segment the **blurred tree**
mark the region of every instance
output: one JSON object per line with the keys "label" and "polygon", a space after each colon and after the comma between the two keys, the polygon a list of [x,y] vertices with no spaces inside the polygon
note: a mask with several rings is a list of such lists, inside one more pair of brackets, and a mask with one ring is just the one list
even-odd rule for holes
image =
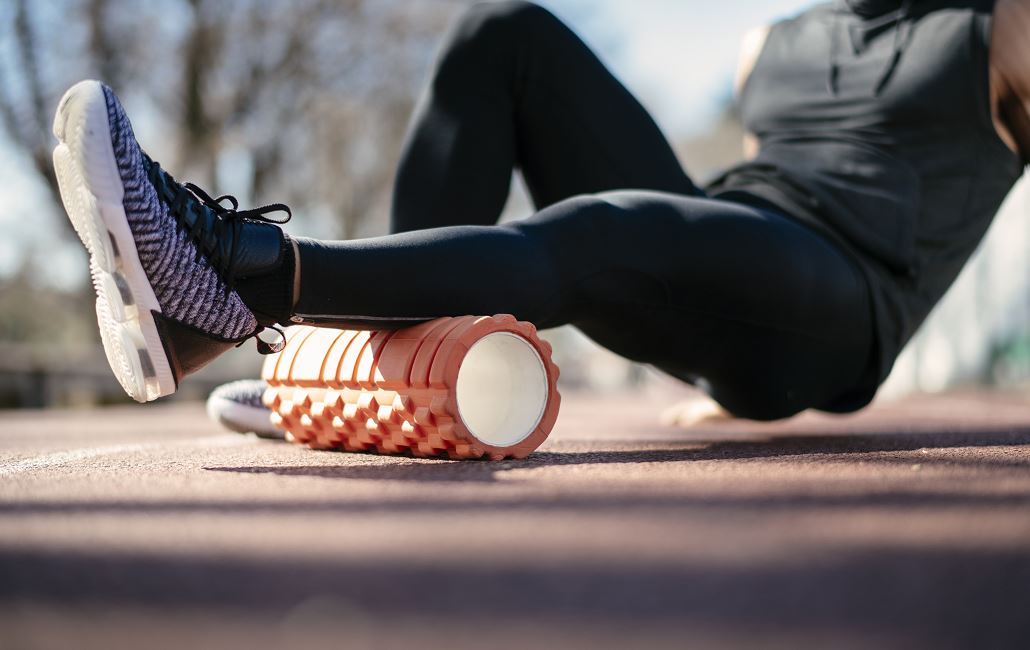
{"label": "blurred tree", "polygon": [[147,142],[173,173],[213,188],[220,159],[229,152],[247,175],[246,182],[255,201],[285,201],[299,214],[333,214],[336,236],[351,236],[375,215],[385,217],[388,190],[410,110],[441,33],[460,4],[454,0],[294,0],[288,3],[271,0],[60,0],[49,3],[14,0],[0,6],[0,121],[11,143],[30,157],[35,170],[57,198],[56,184],[49,156],[54,144],[49,125],[61,92],[80,78],[102,78],[131,103],[153,107],[153,131],[165,134],[160,142]]}
{"label": "blurred tree", "polygon": [[52,287],[41,287],[38,281],[39,273],[37,267],[41,260],[28,260],[16,273],[0,279],[0,342],[27,343],[44,341],[59,349],[64,346],[78,345],[96,338],[92,292],[65,292]]}
{"label": "blurred tree", "polygon": [[[461,3],[454,0],[109,0],[0,1],[0,142],[15,149],[50,192],[51,202],[23,217],[55,219],[66,227],[50,156],[55,142],[49,127],[61,93],[81,78],[100,78],[113,87],[126,103],[147,149],[179,178],[196,182],[214,192],[233,190],[246,202],[286,201],[294,209],[300,230],[315,230],[319,235],[344,237],[385,231],[389,189],[410,111],[443,32]],[[62,377],[63,364],[74,357],[78,374],[108,378],[103,356],[97,352],[92,293],[84,282],[79,291],[68,293],[41,280],[42,256],[26,255],[14,271],[0,278],[0,345],[4,351],[0,374],[0,404],[24,404],[23,393],[46,402],[35,387],[46,378]],[[208,384],[193,382],[202,389],[227,378],[255,372],[256,358],[227,355],[207,369]],[[31,377],[18,374],[35,367]],[[97,383],[98,396],[108,390]]]}

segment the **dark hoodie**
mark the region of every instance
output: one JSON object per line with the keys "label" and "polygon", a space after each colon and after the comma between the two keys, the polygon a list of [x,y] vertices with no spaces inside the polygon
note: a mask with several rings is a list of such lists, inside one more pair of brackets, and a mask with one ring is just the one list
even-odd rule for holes
{"label": "dark hoodie", "polygon": [[879,348],[864,385],[841,401],[840,409],[857,408],[870,400],[900,351],[974,251],[1006,194],[1022,173],[1023,162],[998,137],[991,118],[988,75],[990,27],[993,0],[840,0],[817,5],[804,13],[773,25],[755,66],[740,94],[740,111],[746,129],[758,137],[761,150],[755,159],[728,169],[704,186],[709,196],[773,206],[824,233],[852,255],[870,283]]}

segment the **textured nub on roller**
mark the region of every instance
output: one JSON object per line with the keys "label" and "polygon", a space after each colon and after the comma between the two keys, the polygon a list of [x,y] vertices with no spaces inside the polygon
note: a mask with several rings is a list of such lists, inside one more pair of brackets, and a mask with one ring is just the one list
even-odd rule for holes
{"label": "textured nub on roller", "polygon": [[534,326],[508,315],[442,318],[398,331],[366,331],[305,327],[290,328],[284,351],[267,359],[262,374],[269,385],[263,400],[273,410],[272,421],[287,431],[287,438],[311,447],[460,458],[523,458],[539,446],[547,437],[556,420],[560,399],[556,386],[558,370],[550,358],[551,347],[537,336]]}

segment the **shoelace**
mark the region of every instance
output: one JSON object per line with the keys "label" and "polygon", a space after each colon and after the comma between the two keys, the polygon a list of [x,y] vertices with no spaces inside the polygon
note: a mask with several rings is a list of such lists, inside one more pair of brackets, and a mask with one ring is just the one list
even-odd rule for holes
{"label": "shoelace", "polygon": [[[195,246],[197,264],[206,255],[208,262],[222,280],[227,294],[235,287],[235,264],[241,230],[246,220],[258,221],[279,225],[287,223],[292,217],[292,211],[285,204],[275,203],[247,210],[239,210],[239,201],[233,195],[225,194],[215,198],[193,183],[180,184],[154,160],[143,153],[144,166],[148,176],[158,194],[168,205],[179,226],[188,234]],[[243,345],[249,338],[255,338],[258,351],[262,354],[269,354],[281,351],[285,345],[285,335],[282,329],[273,325],[260,327],[238,343],[236,347]],[[271,329],[279,334],[279,340],[274,342],[265,341],[258,336],[266,329]],[[228,236],[232,237],[228,254],[223,254],[223,247],[218,244]],[[275,219],[265,216],[277,212],[285,213],[285,218]]]}

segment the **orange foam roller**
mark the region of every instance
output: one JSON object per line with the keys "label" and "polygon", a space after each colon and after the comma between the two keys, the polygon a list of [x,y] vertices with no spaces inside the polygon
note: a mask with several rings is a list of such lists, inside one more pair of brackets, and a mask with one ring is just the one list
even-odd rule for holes
{"label": "orange foam roller", "polygon": [[290,327],[283,351],[266,359],[262,375],[268,384],[263,401],[272,411],[272,421],[287,432],[287,439],[318,449],[337,449],[460,459],[487,458],[525,458],[547,438],[557,418],[560,400],[556,386],[559,370],[552,361],[550,345],[538,337],[535,327],[510,315],[445,317],[396,331],[345,330],[304,326]]}

